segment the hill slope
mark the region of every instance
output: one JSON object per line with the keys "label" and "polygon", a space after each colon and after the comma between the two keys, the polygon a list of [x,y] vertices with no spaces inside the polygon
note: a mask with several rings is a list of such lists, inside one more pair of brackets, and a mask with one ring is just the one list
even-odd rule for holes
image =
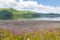
{"label": "hill slope", "polygon": [[60,17],[60,14],[54,13],[47,13],[49,14],[45,13],[40,13],[29,11],[23,11],[19,10],[21,11],[10,8],[0,8],[0,19],[4,19],[2,20],[8,19],[6,20],[11,19],[9,20],[14,19],[26,19],[39,18],[41,17],[46,18],[44,17],[53,18]]}
{"label": "hill slope", "polygon": [[30,18],[34,18],[36,15],[35,16],[36,12],[26,11],[20,11],[10,8],[0,8],[0,19],[19,19]]}

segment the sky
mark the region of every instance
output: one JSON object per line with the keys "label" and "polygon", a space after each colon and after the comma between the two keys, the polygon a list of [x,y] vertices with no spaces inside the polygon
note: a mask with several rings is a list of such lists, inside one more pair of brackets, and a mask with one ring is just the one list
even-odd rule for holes
{"label": "sky", "polygon": [[54,7],[60,6],[60,0],[34,0],[37,1],[40,5],[40,3],[44,5],[52,6],[56,6]]}
{"label": "sky", "polygon": [[36,12],[41,13],[60,13],[60,0],[2,0],[4,1],[0,0],[0,8],[14,8],[18,10],[23,10]]}
{"label": "sky", "polygon": [[[32,0],[38,2],[40,5],[40,3],[44,5],[54,6],[57,7],[55,6],[60,6],[60,0]],[[28,0],[24,0],[26,1]]]}

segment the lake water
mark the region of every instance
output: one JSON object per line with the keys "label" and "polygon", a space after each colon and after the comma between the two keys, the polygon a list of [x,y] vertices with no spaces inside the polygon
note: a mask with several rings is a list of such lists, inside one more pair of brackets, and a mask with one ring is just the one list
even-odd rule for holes
{"label": "lake water", "polygon": [[20,20],[40,20],[51,21],[60,21],[60,17],[53,18],[43,17],[44,18],[39,17],[41,18],[37,18],[29,19],[17,19]]}
{"label": "lake water", "polygon": [[43,17],[45,18],[35,18],[31,20],[42,20],[53,21],[60,21],[60,17],[53,18],[49,18]]}

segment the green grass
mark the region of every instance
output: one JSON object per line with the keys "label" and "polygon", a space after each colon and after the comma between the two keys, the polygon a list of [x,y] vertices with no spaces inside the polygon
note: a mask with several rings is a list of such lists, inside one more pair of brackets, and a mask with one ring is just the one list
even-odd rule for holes
{"label": "green grass", "polygon": [[21,34],[16,33],[18,34],[15,33],[11,30],[0,29],[0,39],[3,40],[60,40],[60,30],[50,30],[52,31],[48,30],[39,30],[31,32],[25,31]]}

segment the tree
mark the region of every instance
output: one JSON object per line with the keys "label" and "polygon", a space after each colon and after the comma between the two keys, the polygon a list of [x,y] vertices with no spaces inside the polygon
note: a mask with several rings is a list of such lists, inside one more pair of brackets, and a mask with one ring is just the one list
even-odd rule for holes
{"label": "tree", "polygon": [[13,16],[11,11],[7,10],[1,10],[0,13],[0,19],[12,19],[12,15]]}

